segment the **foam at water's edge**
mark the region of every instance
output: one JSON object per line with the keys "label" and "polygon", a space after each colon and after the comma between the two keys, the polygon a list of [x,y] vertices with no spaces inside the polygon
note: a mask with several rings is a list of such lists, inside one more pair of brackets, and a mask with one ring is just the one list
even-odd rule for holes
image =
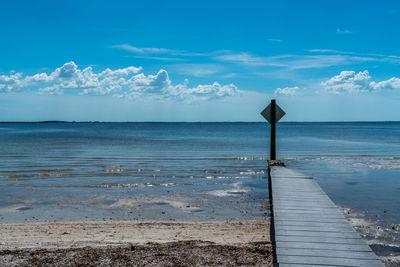
{"label": "foam at water's edge", "polygon": [[372,221],[366,217],[366,214],[364,213],[357,212],[349,208],[343,207],[339,207],[342,212],[346,217],[355,229],[359,232],[361,236],[380,258],[382,260],[386,263],[400,263],[400,224],[387,226],[384,226],[377,222]]}

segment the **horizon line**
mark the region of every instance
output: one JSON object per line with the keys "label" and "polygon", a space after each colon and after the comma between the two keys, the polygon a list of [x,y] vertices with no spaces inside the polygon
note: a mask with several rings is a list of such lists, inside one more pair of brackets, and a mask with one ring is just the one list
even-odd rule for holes
{"label": "horizon line", "polygon": [[[96,120],[88,121],[77,121],[49,120],[45,120],[43,121],[0,121],[0,123],[265,123],[269,123],[266,121],[100,121]],[[381,123],[400,122],[400,120],[396,121],[390,121],[392,120],[384,121],[380,121],[357,120],[353,121],[283,121],[277,123],[363,123],[367,122],[374,123]]]}

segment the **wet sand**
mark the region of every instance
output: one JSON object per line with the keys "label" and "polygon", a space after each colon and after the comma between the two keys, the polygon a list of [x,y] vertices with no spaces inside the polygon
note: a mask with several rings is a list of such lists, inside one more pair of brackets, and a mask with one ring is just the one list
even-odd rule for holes
{"label": "wet sand", "polygon": [[272,261],[272,250],[269,238],[269,224],[264,221],[226,222],[168,222],[117,221],[113,222],[68,222],[46,223],[23,223],[1,224],[0,231],[0,266],[22,266],[26,265],[35,266],[77,266],[81,264],[85,265],[106,266],[124,266],[128,265],[147,266],[162,266],[227,265],[270,266]]}

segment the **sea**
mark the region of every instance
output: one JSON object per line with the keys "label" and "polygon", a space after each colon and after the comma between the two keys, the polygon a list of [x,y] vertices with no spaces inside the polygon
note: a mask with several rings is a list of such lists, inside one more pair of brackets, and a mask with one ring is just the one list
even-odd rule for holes
{"label": "sea", "polygon": [[[262,122],[165,123],[153,122],[135,123],[77,122],[45,122],[41,123],[0,123],[0,223],[49,221],[140,220],[223,221],[261,220],[269,217],[267,162],[269,156],[269,124]],[[362,236],[379,255],[400,258],[400,122],[282,122],[277,124],[277,156],[289,167],[315,178],[336,205],[340,207]]]}

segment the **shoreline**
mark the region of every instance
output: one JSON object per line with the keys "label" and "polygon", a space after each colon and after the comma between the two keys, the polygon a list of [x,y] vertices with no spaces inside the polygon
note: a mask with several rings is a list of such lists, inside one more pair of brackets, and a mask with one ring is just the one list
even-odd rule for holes
{"label": "shoreline", "polygon": [[89,221],[87,222],[61,222],[9,223],[1,224],[0,231],[0,265],[11,266],[18,266],[22,265],[39,266],[44,263],[48,266],[73,266],[81,264],[87,265],[106,266],[114,265],[121,266],[129,265],[146,266],[154,266],[177,265],[185,266],[202,265],[218,265],[222,266],[237,265],[245,265],[272,266],[272,249],[270,239],[268,221],[203,222],[135,221]]}
{"label": "shoreline", "polygon": [[179,241],[188,241],[197,240],[224,245],[231,245],[239,243],[260,242],[269,242],[269,223],[265,221],[239,221],[235,222],[211,221],[207,222],[175,221],[172,222],[166,221],[80,221],[78,222],[45,222],[23,223],[7,223],[1,224],[0,231],[0,249],[27,248],[66,248],[92,246],[97,247],[112,245],[158,243],[163,243]]}

